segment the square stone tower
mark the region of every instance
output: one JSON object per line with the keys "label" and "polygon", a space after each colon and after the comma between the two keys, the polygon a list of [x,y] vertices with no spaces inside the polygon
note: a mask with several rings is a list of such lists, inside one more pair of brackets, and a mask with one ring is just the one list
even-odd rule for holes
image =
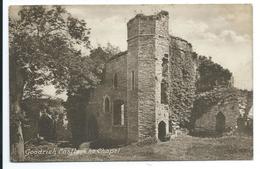
{"label": "square stone tower", "polygon": [[162,11],[155,15],[146,16],[142,14],[137,15],[127,23],[127,30],[128,32],[127,37],[128,45],[127,68],[127,100],[128,128],[127,135],[129,142],[138,141],[151,137],[160,139],[168,133],[169,124],[168,91],[168,72],[169,40],[168,23],[169,17],[167,11]]}

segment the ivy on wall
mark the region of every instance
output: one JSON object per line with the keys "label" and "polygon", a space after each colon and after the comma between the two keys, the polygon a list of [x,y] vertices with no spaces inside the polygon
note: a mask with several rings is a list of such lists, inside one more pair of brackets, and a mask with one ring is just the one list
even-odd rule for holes
{"label": "ivy on wall", "polygon": [[192,46],[186,41],[180,38],[172,37],[171,38],[170,56],[169,65],[170,80],[169,91],[169,106],[171,111],[170,116],[170,120],[176,124],[181,127],[190,128],[192,123],[194,119],[198,118],[204,113],[211,107],[223,98],[223,93],[219,90],[213,90],[216,88],[224,88],[221,90],[229,90],[229,87],[232,86],[232,73],[227,69],[225,69],[220,65],[211,61],[211,59],[203,56],[199,56],[194,52],[192,50]]}
{"label": "ivy on wall", "polygon": [[173,39],[172,43],[172,47],[170,49],[170,67],[169,65],[170,71],[170,78],[169,95],[170,97],[169,102],[169,106],[171,111],[170,116],[170,120],[181,127],[186,127],[189,122],[191,115],[191,110],[192,110],[195,93],[195,74],[193,60],[191,51],[185,51],[181,50],[175,42]]}
{"label": "ivy on wall", "polygon": [[226,98],[231,95],[233,95],[236,90],[235,88],[231,88],[219,87],[221,88],[216,88],[210,91],[205,92],[197,94],[196,97],[192,111],[192,114],[191,123],[193,127],[195,120],[200,118],[204,114],[208,112],[211,108],[214,104],[215,105]]}

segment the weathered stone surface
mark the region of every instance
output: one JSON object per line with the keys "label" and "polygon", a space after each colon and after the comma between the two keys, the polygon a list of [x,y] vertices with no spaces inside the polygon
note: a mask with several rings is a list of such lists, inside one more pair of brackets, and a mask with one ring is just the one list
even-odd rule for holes
{"label": "weathered stone surface", "polygon": [[[212,91],[201,93],[198,97],[195,102],[196,104],[194,108],[194,112],[193,112],[196,117],[194,128],[195,130],[208,131],[216,131],[216,115],[220,112],[224,113],[225,119],[225,128],[234,130],[237,125],[237,119],[241,113],[241,112],[248,113],[249,109],[246,109],[246,107],[251,107],[252,105],[250,92],[242,91],[238,89],[234,88],[219,88]],[[240,106],[244,104],[246,106]]]}
{"label": "weathered stone surface", "polygon": [[[124,118],[125,124],[122,126],[113,126],[113,101],[118,100],[123,100],[126,106],[127,105],[126,94],[126,87],[127,79],[126,70],[124,65],[126,65],[126,58],[127,56],[125,52],[124,55],[121,56],[109,61],[109,64],[106,65],[106,71],[104,83],[96,88],[92,94],[87,110],[88,114],[91,114],[95,116],[97,121],[98,131],[99,137],[103,138],[117,138],[120,140],[126,140],[127,136],[126,134],[127,132],[127,109],[125,109],[125,114]],[[104,102],[106,97],[110,98],[109,99],[110,105],[109,112],[105,112],[104,107]],[[118,81],[118,87],[115,89],[113,85],[113,78],[115,73],[117,73]]]}
{"label": "weathered stone surface", "polygon": [[191,115],[191,110],[192,110],[195,93],[196,71],[195,63],[192,57],[193,53],[191,44],[184,40],[176,37],[171,37],[170,58],[170,82],[169,91],[170,97],[169,104],[171,111],[170,117],[173,122],[178,125],[185,125]]}
{"label": "weathered stone surface", "polygon": [[[128,107],[130,107],[132,113],[129,112],[129,127],[130,127],[133,125],[138,127],[137,134],[132,140],[131,129],[129,128],[128,131],[129,139],[131,140],[139,141],[149,137],[156,137],[158,133],[157,125],[163,120],[167,125],[168,123],[168,112],[161,104],[161,95],[160,86],[162,78],[162,59],[165,54],[169,54],[168,29],[168,13],[159,13],[158,15],[150,16],[138,15],[128,23],[128,47],[129,55],[127,59],[127,66],[129,75],[134,67],[137,71],[137,84],[136,91],[131,91],[128,92]],[[134,92],[136,92],[136,95],[130,95]],[[137,102],[137,106],[133,105]],[[135,102],[131,100],[137,100]],[[166,128],[168,129],[168,124]]]}
{"label": "weathered stone surface", "polygon": [[[171,128],[188,127],[187,124],[194,112],[194,107],[198,102],[194,103],[196,88],[196,81],[201,77],[196,68],[200,65],[200,61],[207,58],[199,56],[192,50],[192,45],[187,41],[177,37],[169,36],[168,23],[169,17],[167,12],[163,11],[155,15],[147,16],[139,14],[127,23],[127,34],[128,50],[115,56],[106,64],[105,77],[104,83],[99,86],[95,89],[91,99],[87,106],[90,117],[85,120],[89,120],[92,114],[96,118],[100,138],[109,138],[129,142],[141,142],[149,138],[158,139],[158,135],[163,132],[166,136],[173,123],[176,126]],[[237,107],[231,107],[236,104],[236,100],[226,98],[220,105],[219,101],[224,98],[220,96],[220,100],[216,101],[211,105],[207,105],[209,109],[209,114],[205,114],[194,121],[198,127],[203,126],[211,129],[214,125],[213,115],[221,108],[227,113],[225,115],[233,126],[235,118],[234,113],[229,114],[229,110],[234,109],[233,112],[237,112]],[[124,125],[113,125],[114,103],[117,99],[124,102]],[[110,105],[109,112],[105,111],[105,98],[109,98]],[[118,79],[118,88],[113,87],[113,79],[116,72]],[[162,101],[161,97],[162,92],[166,92],[167,101]],[[159,131],[158,127],[159,123],[165,126],[164,131]],[[162,82],[168,87],[161,87]],[[213,96],[208,99],[211,100],[215,98]],[[171,120],[171,125],[168,124]]]}

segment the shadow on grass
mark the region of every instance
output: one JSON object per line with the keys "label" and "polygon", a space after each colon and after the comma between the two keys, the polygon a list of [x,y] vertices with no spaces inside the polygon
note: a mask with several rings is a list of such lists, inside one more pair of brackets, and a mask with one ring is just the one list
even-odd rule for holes
{"label": "shadow on grass", "polygon": [[59,141],[57,144],[58,147],[63,148],[75,148],[75,144],[74,146],[71,141]]}
{"label": "shadow on grass", "polygon": [[223,135],[223,133],[216,132],[214,131],[193,131],[189,133],[189,135],[194,137],[198,137],[207,138],[205,137],[209,138],[207,137],[215,138],[222,137]]}
{"label": "shadow on grass", "polygon": [[124,141],[119,140],[107,139],[97,139],[99,140],[92,141],[89,146],[89,148],[94,149],[101,149],[99,148],[107,149],[118,148],[124,146],[126,146],[126,142]]}
{"label": "shadow on grass", "polygon": [[75,148],[80,149],[84,148],[97,149],[109,149],[122,147],[127,145],[125,141],[121,141],[109,139],[97,139],[92,141],[82,142],[82,143],[78,145],[74,144],[70,141],[62,141],[57,143],[57,147],[62,148]]}

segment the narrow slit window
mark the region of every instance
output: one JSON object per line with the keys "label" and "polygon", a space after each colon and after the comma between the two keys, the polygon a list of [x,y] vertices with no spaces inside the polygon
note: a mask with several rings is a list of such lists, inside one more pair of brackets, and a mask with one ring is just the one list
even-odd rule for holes
{"label": "narrow slit window", "polygon": [[124,104],[122,104],[121,107],[121,125],[124,125]]}
{"label": "narrow slit window", "polygon": [[133,70],[131,73],[131,90],[134,90],[135,88],[135,72]]}
{"label": "narrow slit window", "polygon": [[115,89],[118,88],[118,76],[116,72],[114,75],[113,81],[113,85]]}

